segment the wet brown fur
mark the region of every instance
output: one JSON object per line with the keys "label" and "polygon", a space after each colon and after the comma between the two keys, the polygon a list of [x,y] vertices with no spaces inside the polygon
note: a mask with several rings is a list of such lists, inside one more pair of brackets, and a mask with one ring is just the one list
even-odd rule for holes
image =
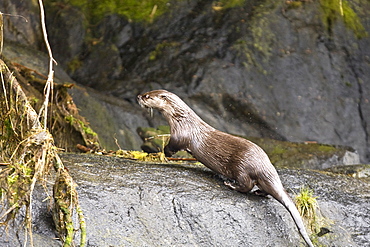
{"label": "wet brown fur", "polygon": [[306,242],[308,246],[313,246],[306,231],[299,213],[293,202],[283,187],[277,171],[271,163],[267,155],[259,146],[248,140],[225,133],[215,129],[206,123],[188,106],[176,95],[164,90],[154,90],[138,96],[138,102],[142,107],[158,109],[163,115],[169,123],[171,130],[171,137],[169,143],[165,148],[166,155],[170,156],[174,153],[180,150],[185,150],[192,154],[196,159],[212,170],[230,179],[224,182],[228,187],[241,192],[250,192],[255,185],[263,192],[271,195],[283,205],[287,208],[295,222],[300,233]]}

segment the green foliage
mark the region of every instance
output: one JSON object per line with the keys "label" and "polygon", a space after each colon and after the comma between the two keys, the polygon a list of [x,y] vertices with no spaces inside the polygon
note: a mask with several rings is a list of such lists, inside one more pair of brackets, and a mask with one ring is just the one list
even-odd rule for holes
{"label": "green foliage", "polygon": [[316,197],[313,196],[314,191],[306,187],[302,187],[299,194],[295,197],[295,201],[297,208],[301,215],[308,223],[312,231],[316,232],[317,224],[316,225],[317,218],[316,212],[317,204]]}
{"label": "green foliage", "polygon": [[300,212],[301,216],[305,218],[313,218],[315,215],[316,208],[317,204],[316,197],[313,196],[313,191],[306,187],[302,187],[304,188],[301,188],[300,192],[296,197],[295,199],[297,207]]}
{"label": "green foliage", "polygon": [[335,22],[341,19],[345,25],[348,29],[352,30],[357,38],[362,38],[368,36],[368,34],[363,26],[359,17],[351,6],[347,0],[320,0],[321,9],[322,13],[322,19],[326,27],[330,33]]}
{"label": "green foliage", "polygon": [[105,0],[64,0],[64,3],[79,7],[86,16],[90,23],[96,23],[103,18],[106,14],[114,14],[114,13],[125,16],[129,19],[133,21],[139,21],[150,22],[156,17],[160,16],[168,10],[168,4],[169,0]]}

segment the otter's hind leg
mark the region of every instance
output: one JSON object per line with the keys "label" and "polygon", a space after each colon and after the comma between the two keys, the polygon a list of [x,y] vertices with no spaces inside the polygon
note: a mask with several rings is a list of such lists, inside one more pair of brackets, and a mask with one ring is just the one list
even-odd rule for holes
{"label": "otter's hind leg", "polygon": [[230,188],[237,191],[245,193],[251,191],[255,184],[255,181],[254,181],[248,177],[242,176],[244,177],[240,177],[236,180],[230,181],[224,181],[224,184]]}

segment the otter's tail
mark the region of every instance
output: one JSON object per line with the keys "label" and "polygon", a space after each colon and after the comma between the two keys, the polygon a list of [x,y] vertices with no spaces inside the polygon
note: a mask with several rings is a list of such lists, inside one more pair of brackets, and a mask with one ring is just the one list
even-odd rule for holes
{"label": "otter's tail", "polygon": [[288,210],[292,217],[301,235],[309,247],[314,247],[307,233],[303,222],[299,212],[296,207],[294,203],[285,190],[284,189],[284,193],[280,193],[280,195],[275,197],[274,195],[273,195],[275,199],[276,199]]}

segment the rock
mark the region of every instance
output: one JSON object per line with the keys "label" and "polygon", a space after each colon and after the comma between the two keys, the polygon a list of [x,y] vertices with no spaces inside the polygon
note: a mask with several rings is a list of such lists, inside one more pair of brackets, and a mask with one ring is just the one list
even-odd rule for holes
{"label": "rock", "polygon": [[143,141],[143,145],[142,143],[141,148],[144,152],[150,153],[154,153],[163,152],[164,148],[167,144],[170,138],[170,128],[167,124],[167,126],[158,126],[158,128],[144,127],[138,127],[137,130],[138,135],[140,136]]}
{"label": "rock", "polygon": [[[132,119],[141,119],[141,126],[153,127],[163,124],[163,120],[151,120],[137,113],[128,113],[116,106],[129,102],[136,111],[136,94],[153,89],[165,88],[178,94],[207,122],[218,129],[237,135],[262,137],[297,142],[314,141],[325,144],[350,146],[359,152],[361,162],[370,161],[369,121],[370,111],[370,84],[366,82],[370,79],[369,58],[369,37],[358,35],[361,25],[369,33],[369,2],[361,8],[354,8],[357,28],[348,28],[348,24],[338,13],[330,25],[322,19],[323,9],[318,1],[308,1],[299,3],[272,1],[248,1],[230,8],[215,6],[215,2],[209,1],[190,0],[168,5],[168,11],[150,23],[131,22],[125,17],[112,12],[88,27],[82,25],[83,21],[70,5],[48,5],[47,8],[57,8],[49,13],[61,13],[54,18],[47,18],[51,41],[64,41],[72,50],[55,48],[55,57],[61,59],[63,66],[77,56],[75,69],[64,68],[79,82],[97,89],[101,93],[109,95],[103,106],[110,114],[105,114],[114,128],[104,132],[110,139],[118,131],[125,131],[124,135],[117,136],[119,142],[127,144],[121,148],[139,148],[137,136],[127,140],[127,131],[134,133],[138,126],[132,126]],[[13,18],[7,19],[4,23],[5,40],[12,40],[37,47],[43,47],[38,30],[39,11],[33,5],[6,3],[4,9],[22,13],[26,8],[31,22],[26,24]],[[76,23],[75,29],[66,28],[72,25],[68,22],[69,14]],[[80,44],[87,29],[91,35]],[[108,148],[114,147],[114,140],[110,140]],[[66,24],[56,26],[52,20]],[[90,120],[94,118],[94,110],[93,115],[85,117]],[[31,41],[21,39],[21,34]],[[131,126],[122,130],[120,126]],[[14,32],[14,26],[21,31]]]}
{"label": "rock", "polygon": [[[135,131],[138,126],[149,126],[151,119],[147,120],[147,116],[140,110],[140,106],[136,104],[133,105],[124,100],[110,97],[78,84],[70,78],[60,65],[55,65],[54,68],[55,73],[54,82],[62,84],[67,83],[75,85],[69,90],[68,90],[77,106],[81,115],[87,118],[91,125],[92,129],[98,133],[102,146],[108,150],[118,150],[117,142],[121,148],[128,149],[139,149],[142,142],[140,138]],[[27,68],[41,74],[48,75],[48,58],[45,53],[11,42],[6,42],[4,46],[3,55],[9,60],[14,63],[18,63]],[[158,124],[158,121],[153,122]]]}
{"label": "rock", "polygon": [[[366,82],[370,78],[369,59],[369,37],[357,39],[360,35],[343,23],[342,18],[334,18],[330,28],[322,21],[323,9],[319,2],[305,2],[294,6],[289,2],[263,1],[247,1],[241,6],[215,8],[214,3],[193,0],[170,5],[168,11],[150,24],[130,23],[123,17],[115,14],[106,16],[92,33],[104,43],[91,47],[85,51],[82,66],[73,73],[74,78],[78,81],[99,90],[133,102],[137,94],[150,89],[165,88],[180,95],[209,123],[218,129],[238,135],[264,137],[297,142],[313,141],[335,145],[351,146],[357,150],[362,161],[369,161],[370,147],[369,137],[370,87]],[[355,10],[365,30],[369,31],[367,7]]]}
{"label": "rock", "polygon": [[[96,89],[99,91],[108,90],[112,88],[112,84],[115,85],[115,80],[121,72],[122,68],[122,63],[121,59],[119,55],[119,51],[115,45],[110,43],[97,43],[94,47],[84,60],[80,60],[81,67],[77,68],[71,73],[71,77],[75,80],[85,85]],[[104,66],[97,66],[97,64],[104,64]],[[88,74],[91,76],[86,76]]]}
{"label": "rock", "polygon": [[116,150],[120,149],[135,150],[140,150],[140,146],[142,145],[142,141],[135,131],[138,126],[150,126],[150,120],[147,119],[144,112],[143,113],[138,105],[133,105],[124,100],[108,96],[86,87],[79,85],[77,85],[69,91],[79,109],[81,115],[88,118],[90,125],[97,133],[103,147],[107,150]]}
{"label": "rock", "polygon": [[40,49],[43,43],[43,39],[41,31],[40,19],[39,14],[39,7],[37,1],[1,1],[0,4],[1,13],[6,15],[2,15],[3,20],[4,19],[2,31],[3,33],[3,39],[1,40],[15,42],[23,46],[27,46],[36,49]]}
{"label": "rock", "polygon": [[346,175],[358,178],[369,178],[370,176],[370,165],[368,164],[357,164],[357,165],[337,166],[327,169],[329,171],[335,173]]}
{"label": "rock", "polygon": [[266,138],[259,138],[251,137],[246,139],[248,139],[254,142],[263,148],[270,158],[275,167],[283,168],[286,167],[300,169],[313,169],[320,170],[332,167],[359,164],[360,160],[358,153],[350,147],[337,146],[306,142],[304,143],[298,143],[283,141],[279,141]]}
{"label": "rock", "polygon": [[[143,146],[143,140],[149,136],[139,136],[135,130],[140,126],[161,126],[161,124],[167,124],[163,118],[158,112],[154,111],[154,117],[142,110],[136,102],[133,103],[100,93],[95,90],[76,84],[65,72],[60,66],[55,66],[55,82],[60,83],[71,83],[75,84],[69,91],[77,106],[81,115],[87,118],[93,130],[97,132],[101,143],[104,148],[108,150],[116,150],[120,148],[137,150],[142,149],[149,152],[157,152],[163,147],[162,138],[150,148],[147,141]],[[360,164],[359,155],[351,148],[333,146],[314,143],[294,143],[266,138],[246,137],[261,146],[269,155],[274,165],[278,167],[286,167],[286,166],[298,168],[323,169],[339,165]],[[46,74],[46,72],[48,58],[43,54],[12,43],[6,43],[4,54],[7,58],[26,67],[44,74]],[[209,98],[204,103],[205,109],[221,105]],[[241,112],[235,111],[216,113],[223,116],[234,113],[234,118],[239,118]],[[250,122],[250,126],[254,126],[255,129],[264,125],[262,119],[255,122]],[[208,115],[198,107],[197,109],[198,104],[194,103],[195,109],[201,115]],[[158,127],[161,133],[169,133],[169,129]],[[274,131],[266,127],[264,131],[273,135]],[[231,98],[227,99],[221,99],[221,102],[225,100],[230,103],[235,101]],[[207,119],[212,123],[216,125],[214,119]],[[229,125],[222,128],[233,129]],[[247,125],[243,125],[243,128],[248,129]],[[248,112],[254,112],[250,109],[247,109]],[[215,121],[224,121],[219,118]],[[275,138],[280,138],[276,134]],[[257,114],[254,118],[258,118]]]}
{"label": "rock", "polygon": [[[283,206],[273,199],[247,195],[233,191],[224,186],[222,180],[212,172],[203,166],[188,163],[178,164],[161,164],[137,162],[111,157],[69,154],[61,154],[62,158],[78,185],[79,199],[86,218],[88,246],[227,246],[302,246],[303,242],[289,214]],[[326,246],[366,246],[370,239],[370,232],[367,223],[370,219],[369,180],[333,174],[302,170],[279,169],[278,171],[285,187],[293,198],[301,186],[309,186],[317,197],[322,225],[322,237],[316,237],[314,243]],[[43,239],[50,239],[55,236],[50,229],[50,218],[45,203],[39,205],[41,200],[35,200],[36,208],[44,209],[35,211],[34,234]],[[20,238],[24,235],[8,235],[8,239]],[[6,238],[0,238],[0,244],[4,244]],[[42,246],[36,242],[34,246]]]}
{"label": "rock", "polygon": [[[87,34],[87,27],[88,25],[82,12],[78,8],[49,3],[47,3],[46,21],[49,27],[59,26],[65,28],[52,28],[48,29],[48,34],[50,45],[55,56],[54,58],[66,69],[71,73],[81,66],[82,60],[78,57],[84,52],[84,44]],[[63,42],[59,42],[61,37],[63,37]]]}
{"label": "rock", "polygon": [[[314,143],[295,143],[284,141],[280,141],[267,138],[245,137],[247,139],[257,144],[265,150],[274,166],[281,168],[287,167],[292,168],[314,169],[321,170],[336,166],[341,166],[359,164],[360,160],[358,153],[350,147],[336,146]],[[144,142],[140,148],[146,152],[162,152],[168,140],[163,135],[170,133],[169,126],[159,126],[158,129],[152,128],[147,128],[139,127],[137,130],[138,134]]]}

